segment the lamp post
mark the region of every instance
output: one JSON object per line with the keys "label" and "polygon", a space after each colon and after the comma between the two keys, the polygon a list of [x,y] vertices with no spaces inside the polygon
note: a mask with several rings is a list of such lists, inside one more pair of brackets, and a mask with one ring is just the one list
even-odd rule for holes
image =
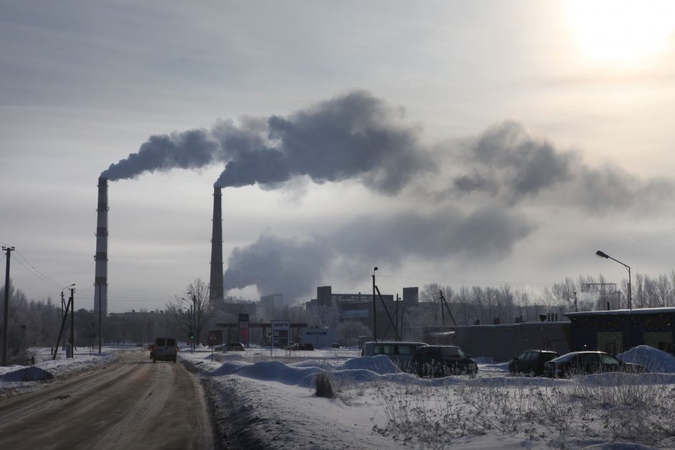
{"label": "lamp post", "polygon": [[377,342],[376,319],[376,290],[375,273],[378,269],[378,267],[374,267],[372,277],[372,288],[373,302],[372,306],[373,310],[373,339],[376,343]]}
{"label": "lamp post", "polygon": [[[197,302],[196,295],[192,292],[188,292],[188,296],[189,295],[192,302],[190,314],[189,322],[191,322],[191,332],[192,334],[196,333],[196,300]],[[194,339],[190,335],[191,340],[190,344],[191,348],[191,352],[192,354],[195,348],[195,343]],[[185,301],[189,301],[183,297],[182,299]]]}
{"label": "lamp post", "polygon": [[630,266],[608,255],[602,251],[596,251],[596,256],[606,259],[610,259],[622,265],[627,269],[629,278],[628,283],[627,289],[628,289],[627,295],[628,301],[628,306],[629,310],[632,310],[632,304],[631,281],[631,271]]}

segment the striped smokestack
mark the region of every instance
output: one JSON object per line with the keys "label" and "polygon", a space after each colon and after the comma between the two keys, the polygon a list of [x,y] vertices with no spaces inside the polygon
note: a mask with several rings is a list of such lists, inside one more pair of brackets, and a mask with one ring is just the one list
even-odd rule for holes
{"label": "striped smokestack", "polygon": [[95,269],[95,281],[94,310],[97,314],[100,308],[101,316],[107,316],[108,307],[107,302],[107,263],[108,259],[107,255],[108,239],[108,201],[107,186],[108,180],[105,178],[98,178],[98,198],[97,219],[96,242]]}
{"label": "striped smokestack", "polygon": [[210,301],[219,300],[224,299],[223,272],[223,259],[222,248],[223,244],[222,225],[222,196],[220,187],[214,187],[214,197],[213,212],[211,260],[210,285]]}

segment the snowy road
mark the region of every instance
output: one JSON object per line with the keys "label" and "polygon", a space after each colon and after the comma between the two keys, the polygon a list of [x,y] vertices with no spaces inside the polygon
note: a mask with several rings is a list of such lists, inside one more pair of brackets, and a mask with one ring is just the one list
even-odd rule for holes
{"label": "snowy road", "polygon": [[2,447],[14,450],[29,449],[120,449],[202,449],[213,448],[213,440],[209,421],[199,383],[182,365],[166,362],[153,364],[146,351],[120,352],[120,360],[102,369],[74,377],[30,393],[0,400],[0,440]]}

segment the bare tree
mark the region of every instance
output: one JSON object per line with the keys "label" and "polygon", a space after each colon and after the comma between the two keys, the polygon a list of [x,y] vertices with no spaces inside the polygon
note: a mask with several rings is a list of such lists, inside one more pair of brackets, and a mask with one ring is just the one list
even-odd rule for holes
{"label": "bare tree", "polygon": [[354,320],[348,320],[340,323],[337,327],[336,333],[339,341],[342,345],[357,345],[360,336],[372,336],[372,332],[370,328],[361,322]]}
{"label": "bare tree", "polygon": [[633,307],[638,308],[644,308],[645,306],[644,278],[642,274],[636,273],[633,280],[632,285],[632,297]]}
{"label": "bare tree", "polygon": [[432,283],[424,286],[422,291],[420,294],[420,302],[430,302],[439,303],[440,299],[441,286],[437,283]]}
{"label": "bare tree", "polygon": [[187,286],[183,296],[177,297],[167,305],[167,313],[171,315],[174,321],[184,333],[187,338],[192,331],[195,343],[202,342],[202,337],[204,333],[204,329],[214,315],[214,309],[209,296],[210,289],[209,285],[199,278],[197,278]]}
{"label": "bare tree", "polygon": [[671,305],[673,296],[673,290],[670,284],[666,275],[659,275],[658,280],[657,278],[655,289],[655,293],[657,297],[657,305],[661,307],[666,307]]}

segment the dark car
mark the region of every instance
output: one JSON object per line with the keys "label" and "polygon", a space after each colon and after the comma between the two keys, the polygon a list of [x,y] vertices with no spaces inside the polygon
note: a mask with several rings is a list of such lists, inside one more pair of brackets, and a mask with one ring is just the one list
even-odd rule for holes
{"label": "dark car", "polygon": [[285,348],[288,350],[294,351],[299,350],[305,350],[311,351],[315,350],[313,344],[309,343],[295,343]]}
{"label": "dark car", "polygon": [[579,351],[566,354],[545,363],[544,368],[544,375],[557,378],[565,378],[575,375],[579,375],[603,372],[617,372],[646,373],[647,369],[642,365],[624,362],[604,352],[598,351]]}
{"label": "dark car", "polygon": [[519,355],[514,357],[509,363],[508,368],[510,373],[513,374],[521,373],[526,375],[539,376],[544,373],[544,363],[560,356],[557,352],[549,350],[541,350],[531,349],[525,351]]}
{"label": "dark car", "polygon": [[412,366],[419,377],[441,377],[451,375],[466,374],[474,376],[478,370],[478,366],[476,362],[458,346],[450,345],[426,345],[416,348],[412,362]]}
{"label": "dark car", "polygon": [[226,352],[231,351],[244,351],[246,350],[245,346],[241,343],[237,342],[229,342],[231,343],[227,343],[222,350]]}

